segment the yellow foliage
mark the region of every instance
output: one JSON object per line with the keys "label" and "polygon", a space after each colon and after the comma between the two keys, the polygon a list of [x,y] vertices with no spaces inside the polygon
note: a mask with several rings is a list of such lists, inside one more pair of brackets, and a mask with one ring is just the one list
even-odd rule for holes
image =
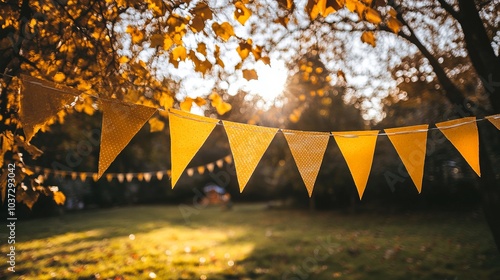
{"label": "yellow foliage", "polygon": [[400,28],[404,25],[399,21],[399,20],[392,16],[387,19],[387,23],[386,24],[389,29],[396,34],[399,33]]}
{"label": "yellow foliage", "polygon": [[362,34],[361,38],[362,42],[369,44],[373,47],[377,46],[376,45],[374,34],[372,31],[364,31]]}
{"label": "yellow foliage", "polygon": [[258,80],[258,76],[257,72],[253,69],[246,69],[242,70],[243,77],[247,80]]}
{"label": "yellow foliage", "polygon": [[244,25],[249,18],[252,14],[252,12],[240,1],[238,1],[234,4],[236,9],[234,13],[234,18],[243,25]]}
{"label": "yellow foliage", "polygon": [[198,50],[196,51],[204,55],[205,56],[207,55],[206,46],[206,44],[204,43],[199,43],[196,50]]}
{"label": "yellow foliage", "polygon": [[216,22],[215,21],[212,25],[212,28],[216,35],[222,39],[226,42],[227,42],[230,37],[235,35],[233,28],[228,22],[224,22],[221,24],[220,25]]}
{"label": "yellow foliage", "polygon": [[53,192],[53,198],[55,203],[59,205],[64,205],[66,199],[65,195],[61,192],[60,191],[57,191]]}
{"label": "yellow foliage", "polygon": [[244,43],[240,43],[236,50],[241,58],[242,60],[246,59],[252,50],[252,45],[247,42],[242,42]]}
{"label": "yellow foliage", "polygon": [[122,64],[126,63],[130,60],[129,57],[125,56],[121,56],[118,61],[121,65]]}
{"label": "yellow foliage", "polygon": [[194,100],[192,98],[188,97],[185,100],[180,103],[180,106],[181,110],[189,112],[191,111],[192,105]]}
{"label": "yellow foliage", "polygon": [[371,8],[367,8],[365,11],[365,19],[369,22],[375,24],[377,24],[381,22],[382,20],[380,14],[376,10]]}
{"label": "yellow foliage", "polygon": [[155,48],[159,46],[163,46],[164,44],[164,36],[161,34],[155,34],[151,36],[150,41],[150,46],[153,48]]}
{"label": "yellow foliage", "polygon": [[183,45],[175,47],[172,51],[172,54],[173,60],[178,61],[183,61],[186,59],[187,55],[186,49]]}
{"label": "yellow foliage", "polygon": [[196,105],[198,106],[202,106],[206,104],[206,100],[200,97],[198,97],[193,100]]}
{"label": "yellow foliage", "polygon": [[165,50],[169,50],[170,48],[174,43],[172,38],[167,34],[165,34],[163,42],[163,49]]}
{"label": "yellow foliage", "polygon": [[209,96],[209,98],[212,102],[211,103],[212,106],[216,108],[217,112],[219,115],[223,115],[227,112],[231,110],[232,107],[231,104],[224,102],[220,95],[214,92]]}
{"label": "yellow foliage", "polygon": [[152,118],[148,120],[148,122],[150,126],[150,132],[156,132],[161,131],[164,129],[165,125],[165,123],[157,118]]}
{"label": "yellow foliage", "polygon": [[66,76],[65,74],[61,72],[58,72],[54,75],[53,80],[54,78],[54,82],[59,83],[63,82],[65,80]]}

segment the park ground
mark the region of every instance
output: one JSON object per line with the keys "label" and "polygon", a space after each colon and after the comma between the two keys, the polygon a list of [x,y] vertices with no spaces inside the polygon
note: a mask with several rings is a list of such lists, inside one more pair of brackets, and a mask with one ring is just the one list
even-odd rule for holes
{"label": "park ground", "polygon": [[[332,211],[310,212],[305,210],[269,209],[263,204],[236,204],[230,212],[214,206],[186,205],[173,206],[139,206],[68,213],[57,217],[19,221],[16,228],[16,274],[5,273],[7,268],[3,261],[0,266],[7,279],[253,279],[448,279],[496,279],[500,273],[500,255],[496,250],[488,229],[479,211],[449,212],[415,212],[391,214],[370,213],[346,214]],[[2,243],[2,253],[8,248]]]}

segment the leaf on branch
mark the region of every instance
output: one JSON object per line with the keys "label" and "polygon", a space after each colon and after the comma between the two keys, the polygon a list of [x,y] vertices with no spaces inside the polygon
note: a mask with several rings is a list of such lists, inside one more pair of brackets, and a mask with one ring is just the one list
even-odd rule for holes
{"label": "leaf on branch", "polygon": [[151,133],[156,132],[162,131],[164,129],[165,123],[157,118],[156,117],[148,120],[148,122],[150,126],[150,131]]}
{"label": "leaf on branch", "polygon": [[243,76],[246,80],[250,81],[251,80],[258,80],[258,76],[257,72],[253,69],[244,69],[243,71],[242,69]]}
{"label": "leaf on branch", "polygon": [[60,72],[58,72],[54,75],[53,80],[54,78],[54,82],[58,83],[63,82],[66,77],[64,73]]}
{"label": "leaf on branch", "polygon": [[362,43],[363,42],[369,44],[373,47],[377,46],[376,45],[374,33],[371,31],[364,31],[361,36]]}
{"label": "leaf on branch", "polygon": [[403,25],[399,20],[394,17],[390,16],[392,17],[389,17],[386,24],[389,29],[396,34],[399,33],[400,30]]}
{"label": "leaf on branch", "polygon": [[293,0],[277,0],[279,6],[282,8],[289,10],[293,10],[295,6]]}
{"label": "leaf on branch", "polygon": [[167,109],[172,107],[174,103],[174,99],[167,93],[162,93],[160,98],[159,100],[159,104],[164,107],[163,108]]}
{"label": "leaf on branch", "polygon": [[207,103],[206,100],[200,97],[197,97],[197,98],[193,100],[196,105],[198,106],[202,106],[206,104]]}
{"label": "leaf on branch", "polygon": [[221,24],[220,25],[216,22],[215,21],[212,25],[212,28],[216,35],[222,39],[226,42],[227,42],[230,37],[235,35],[233,28],[228,22],[224,22]]}
{"label": "leaf on branch", "polygon": [[163,49],[165,50],[169,50],[174,43],[171,37],[167,34],[165,34],[163,42]]}
{"label": "leaf on branch", "polygon": [[151,36],[150,41],[150,46],[153,48],[155,48],[159,46],[163,46],[164,44],[164,38],[162,34],[155,34]]}
{"label": "leaf on branch", "polygon": [[234,17],[240,24],[244,25],[249,18],[252,14],[252,12],[240,1],[238,1],[234,4],[236,9],[234,13]]}
{"label": "leaf on branch", "polygon": [[60,191],[57,191],[53,192],[53,199],[56,204],[60,205],[64,205],[66,199],[65,195],[61,192]]}
{"label": "leaf on branch", "polygon": [[252,52],[252,45],[247,42],[249,41],[245,42],[239,43],[239,45],[236,50],[243,61],[244,60],[249,56],[250,52]]}
{"label": "leaf on branch", "polygon": [[271,63],[270,58],[266,56],[267,57],[262,57],[260,60],[266,65],[270,65]]}
{"label": "leaf on branch", "polygon": [[369,22],[375,24],[381,23],[382,19],[378,11],[374,9],[370,8],[367,8],[365,11],[365,19]]}
{"label": "leaf on branch", "polygon": [[173,60],[178,61],[183,61],[186,59],[187,55],[186,48],[183,46],[176,46],[172,51],[172,56]]}
{"label": "leaf on branch", "polygon": [[213,14],[208,5],[204,2],[200,2],[191,10],[192,14],[197,16],[206,21],[206,20],[210,20],[213,18]]}
{"label": "leaf on branch", "polygon": [[207,55],[206,48],[206,44],[204,43],[199,43],[196,50],[198,50],[196,51],[204,55],[205,56]]}
{"label": "leaf on branch", "polygon": [[16,201],[19,203],[24,203],[30,210],[36,202],[37,201],[40,194],[37,192],[33,190],[33,188],[18,187],[16,193]]}
{"label": "leaf on branch", "polygon": [[219,115],[223,115],[232,109],[232,108],[231,104],[224,102],[221,96],[218,94],[214,92],[209,96],[209,98],[212,102],[211,103],[212,106],[216,108],[217,112]]}
{"label": "leaf on branch", "polygon": [[118,61],[121,65],[122,64],[126,63],[130,60],[129,57],[125,56],[121,56]]}
{"label": "leaf on branch", "polygon": [[192,98],[188,97],[185,100],[180,103],[180,106],[181,110],[189,112],[191,111],[192,105],[194,100]]}

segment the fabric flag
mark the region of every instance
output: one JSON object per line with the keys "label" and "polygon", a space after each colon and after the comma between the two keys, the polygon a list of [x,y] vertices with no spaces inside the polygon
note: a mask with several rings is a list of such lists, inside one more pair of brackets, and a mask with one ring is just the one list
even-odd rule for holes
{"label": "fabric flag", "polygon": [[142,173],[138,173],[136,176],[136,177],[138,180],[138,181],[142,182],[144,179],[144,174]]}
{"label": "fabric flag", "polygon": [[186,170],[187,175],[190,177],[192,177],[194,174],[194,169],[192,168],[190,168]]}
{"label": "fabric flag", "polygon": [[99,178],[98,173],[93,173],[92,176],[92,178],[94,182],[98,181]]}
{"label": "fabric flag", "polygon": [[378,133],[375,129],[371,131],[336,132],[332,132],[332,133],[353,177],[360,199],[361,199],[365,190],[369,175],[371,170]]}
{"label": "fabric flag", "polygon": [[81,173],[79,173],[79,177],[82,182],[85,182],[88,175],[87,173],[83,172]]}
{"label": "fabric flag", "polygon": [[99,160],[98,175],[99,179],[119,153],[123,150],[133,137],[142,127],[147,120],[155,113],[157,109],[136,104],[129,104],[121,102],[117,102],[108,100],[102,100],[101,104],[103,113],[102,122],[101,142]]}
{"label": "fabric flag", "polygon": [[123,183],[124,179],[125,179],[125,175],[122,173],[118,173],[120,174],[116,174],[118,175],[116,176],[119,182],[122,183]]}
{"label": "fabric flag", "polygon": [[217,167],[222,168],[224,163],[225,162],[221,159],[217,160],[216,163]]}
{"label": "fabric flag", "polygon": [[200,175],[203,175],[205,171],[205,166],[199,166],[198,165],[197,170]]}
{"label": "fabric flag", "polygon": [[156,172],[156,177],[158,181],[161,181],[163,179],[164,173],[163,171],[160,171]]}
{"label": "fabric flag", "polygon": [[500,129],[500,114],[496,114],[498,115],[487,116],[486,119],[488,119],[499,131]]}
{"label": "fabric flag", "polygon": [[207,168],[209,172],[213,172],[213,171],[215,167],[214,163],[209,163],[208,165],[207,163]]}
{"label": "fabric flag", "polygon": [[76,172],[72,172],[70,173],[72,180],[76,180],[78,177],[78,173]]}
{"label": "fabric flag", "polygon": [[320,169],[327,146],[330,137],[330,133],[311,132],[288,130],[282,130],[283,133],[286,139],[295,162],[310,197],[311,197],[316,179]]}
{"label": "fabric flag", "polygon": [[260,160],[270,144],[278,130],[277,128],[272,128],[236,123],[235,122],[223,121],[224,128],[228,137],[230,147],[233,157],[234,164],[240,189],[240,192],[242,192],[249,180]]}
{"label": "fabric flag", "polygon": [[125,177],[127,181],[127,182],[131,182],[133,180],[134,176],[134,174],[132,173],[128,173],[124,175],[126,176]]}
{"label": "fabric flag", "polygon": [[108,173],[107,175],[106,173],[106,178],[108,182],[111,182],[112,181],[114,176],[113,175],[113,174]]}
{"label": "fabric flag", "polygon": [[426,150],[428,124],[421,125],[386,129],[384,130],[399,156],[408,173],[415,185],[419,193],[421,193],[424,169]]}
{"label": "fabric flag", "polygon": [[149,183],[152,177],[152,173],[144,173],[144,180]]}
{"label": "fabric flag", "polygon": [[171,142],[171,156],[172,188],[174,188],[181,175],[189,163],[204,143],[215,127],[219,120],[195,115],[184,112],[178,110],[170,109],[169,119]]}
{"label": "fabric flag", "polygon": [[480,178],[479,147],[479,136],[475,117],[469,117],[437,123],[435,124],[460,153]]}
{"label": "fabric flag", "polygon": [[23,89],[21,97],[20,111],[19,115],[27,142],[29,142],[42,126],[67,105],[74,101],[78,94],[75,90],[68,88],[46,81],[31,77],[22,75],[22,81]]}

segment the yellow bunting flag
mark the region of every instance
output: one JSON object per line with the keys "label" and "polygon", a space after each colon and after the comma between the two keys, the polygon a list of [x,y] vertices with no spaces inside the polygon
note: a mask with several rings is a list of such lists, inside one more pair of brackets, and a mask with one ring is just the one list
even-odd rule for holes
{"label": "yellow bunting flag", "polygon": [[71,175],[70,173],[72,180],[76,180],[78,176],[78,173],[76,172],[71,172]]}
{"label": "yellow bunting flag", "polygon": [[207,168],[209,172],[213,172],[213,171],[215,167],[214,163],[209,163],[208,165],[207,163]]}
{"label": "yellow bunting flag", "polygon": [[499,131],[500,129],[500,114],[496,114],[498,115],[487,116],[486,119],[488,119]]}
{"label": "yellow bunting flag", "polygon": [[92,178],[94,182],[98,181],[99,178],[98,173],[93,173],[92,176]]}
{"label": "yellow bunting flag", "polygon": [[198,165],[197,170],[200,175],[203,175],[205,171],[205,166],[199,166]]}
{"label": "yellow bunting flag", "polygon": [[125,175],[122,173],[118,174],[116,175],[118,176],[116,176],[119,182],[122,183],[123,183],[124,179],[125,179]]}
{"label": "yellow bunting flag", "polygon": [[158,181],[161,181],[163,179],[164,173],[163,171],[160,171],[156,172],[156,177]]}
{"label": "yellow bunting flag", "polygon": [[101,177],[104,172],[133,137],[141,128],[148,119],[156,112],[157,108],[147,107],[142,105],[132,104],[102,100],[101,104],[103,113],[102,124],[101,142],[99,160],[98,177]]}
{"label": "yellow bunting flag", "polygon": [[229,155],[227,155],[224,159],[224,160],[227,164],[231,164],[232,162],[232,157]]}
{"label": "yellow bunting flag", "polygon": [[479,158],[479,139],[477,126],[475,117],[469,117],[437,123],[436,125],[440,130],[453,145],[456,148],[479,177],[481,176]]}
{"label": "yellow bunting flag", "polygon": [[138,173],[136,177],[138,180],[138,181],[142,182],[144,179],[144,174],[142,173]]}
{"label": "yellow bunting flag", "polygon": [[297,167],[303,180],[310,198],[311,197],[316,179],[320,169],[327,146],[330,137],[330,133],[310,132],[287,130],[282,130],[283,133],[286,139]]}
{"label": "yellow bunting flag", "polygon": [[79,173],[79,177],[82,182],[85,182],[88,175],[87,173],[83,172],[81,173]]}
{"label": "yellow bunting flag", "polygon": [[242,192],[249,180],[259,162],[278,130],[277,128],[262,127],[226,121],[222,121],[228,138],[233,158],[240,190]]}
{"label": "yellow bunting flag", "polygon": [[127,181],[127,182],[131,182],[133,180],[134,176],[134,174],[132,173],[127,173],[125,176],[125,177]]}
{"label": "yellow bunting flag", "polygon": [[32,138],[44,124],[52,118],[67,105],[71,104],[75,99],[78,94],[74,90],[46,81],[23,75],[22,78],[23,91],[21,96],[20,117],[26,139],[29,142]]}
{"label": "yellow bunting flag", "polygon": [[219,120],[195,115],[184,112],[178,110],[170,109],[169,119],[171,142],[171,156],[172,188],[174,188],[181,175],[189,163],[204,143],[215,127]]}
{"label": "yellow bunting flag", "polygon": [[146,182],[150,182],[151,178],[152,178],[152,174],[150,173],[144,173],[144,179]]}
{"label": "yellow bunting flag", "polygon": [[114,174],[106,174],[106,178],[108,182],[111,182],[112,181],[114,176],[112,175]]}
{"label": "yellow bunting flag", "polygon": [[373,130],[371,131],[336,132],[332,132],[339,148],[349,168],[358,191],[359,197],[361,199],[365,190],[369,175],[371,170],[378,133],[378,131]]}
{"label": "yellow bunting flag", "polygon": [[224,167],[223,166],[224,162],[222,159],[220,159],[216,161],[216,165],[220,168]]}
{"label": "yellow bunting flag", "polygon": [[190,177],[192,177],[194,174],[194,169],[190,168],[186,170],[187,175]]}
{"label": "yellow bunting flag", "polygon": [[421,125],[405,127],[386,129],[384,130],[394,147],[419,193],[421,192],[423,178],[426,149],[428,125]]}

